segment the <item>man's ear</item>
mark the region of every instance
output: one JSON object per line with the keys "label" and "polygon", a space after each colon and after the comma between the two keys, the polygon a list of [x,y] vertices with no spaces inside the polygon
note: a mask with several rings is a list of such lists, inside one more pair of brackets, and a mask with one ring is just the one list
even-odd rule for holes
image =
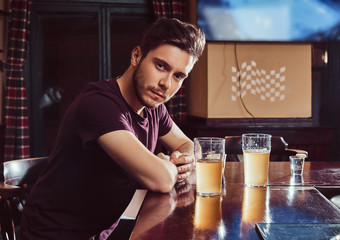
{"label": "man's ear", "polygon": [[131,65],[134,67],[136,67],[140,61],[142,57],[142,52],[140,46],[136,46],[132,51],[131,56]]}

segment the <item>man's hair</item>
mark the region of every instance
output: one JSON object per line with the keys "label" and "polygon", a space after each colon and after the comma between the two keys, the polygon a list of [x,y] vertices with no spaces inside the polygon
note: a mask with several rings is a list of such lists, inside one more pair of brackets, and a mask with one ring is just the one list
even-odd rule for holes
{"label": "man's hair", "polygon": [[148,53],[148,52],[158,47],[163,44],[169,44],[177,47],[185,51],[191,55],[197,60],[201,55],[204,49],[205,43],[205,36],[202,30],[191,24],[183,22],[177,19],[173,18],[160,18],[149,26],[145,31],[142,37],[141,44],[140,46],[143,54],[143,59]]}

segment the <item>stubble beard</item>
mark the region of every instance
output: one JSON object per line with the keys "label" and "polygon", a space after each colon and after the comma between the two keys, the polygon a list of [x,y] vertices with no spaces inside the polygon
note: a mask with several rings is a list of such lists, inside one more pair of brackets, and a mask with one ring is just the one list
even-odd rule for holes
{"label": "stubble beard", "polygon": [[148,102],[143,96],[143,91],[156,91],[161,92],[157,88],[150,86],[143,87],[145,86],[141,83],[143,82],[140,70],[140,66],[141,62],[137,65],[136,69],[133,74],[133,81],[136,95],[142,105],[148,108],[155,108],[159,106],[161,104],[169,100],[168,98],[166,101],[154,103],[153,104],[149,103]]}

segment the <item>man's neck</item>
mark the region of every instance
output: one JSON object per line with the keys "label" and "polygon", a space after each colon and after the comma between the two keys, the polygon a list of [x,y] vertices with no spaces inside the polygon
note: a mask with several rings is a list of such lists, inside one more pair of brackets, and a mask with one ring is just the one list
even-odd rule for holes
{"label": "man's neck", "polygon": [[133,81],[133,70],[130,65],[130,67],[124,72],[124,74],[116,80],[120,88],[120,90],[125,100],[129,105],[138,115],[143,116],[144,114],[144,107],[140,102],[137,96],[136,95],[135,89]]}

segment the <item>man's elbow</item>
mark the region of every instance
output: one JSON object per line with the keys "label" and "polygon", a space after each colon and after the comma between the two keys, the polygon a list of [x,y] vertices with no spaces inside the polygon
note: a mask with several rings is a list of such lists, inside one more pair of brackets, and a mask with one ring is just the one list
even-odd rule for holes
{"label": "man's elbow", "polygon": [[144,182],[147,189],[154,192],[167,193],[169,193],[173,188],[177,180],[177,175],[178,173],[176,165],[175,165],[169,161],[164,161],[164,167],[154,171],[154,174],[153,174],[148,178],[146,182]]}
{"label": "man's elbow", "polygon": [[148,187],[149,189],[150,190],[154,192],[167,193],[168,193],[171,191],[175,184],[176,183],[177,175],[175,176],[170,176],[167,178],[165,178],[160,181],[156,182]]}
{"label": "man's elbow", "polygon": [[173,189],[175,182],[174,182],[170,184],[164,184],[161,186],[160,187],[158,190],[160,193],[168,193]]}

